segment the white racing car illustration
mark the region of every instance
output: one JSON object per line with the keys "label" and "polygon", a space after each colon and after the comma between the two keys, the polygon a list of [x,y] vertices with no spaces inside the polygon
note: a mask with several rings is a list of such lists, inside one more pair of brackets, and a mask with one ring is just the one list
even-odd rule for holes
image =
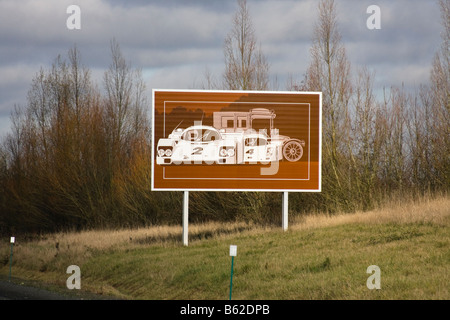
{"label": "white racing car illustration", "polygon": [[[291,162],[299,161],[303,154],[304,141],[277,134],[279,129],[273,129],[273,120],[276,116],[272,110],[259,108],[250,110],[250,112],[214,112],[214,126],[196,125],[183,129],[175,128],[168,137],[159,139],[157,146],[156,164],[160,165],[183,164],[253,164],[260,163],[264,164],[285,159]],[[270,136],[267,134],[267,130],[256,130],[252,128],[253,120],[269,120]]]}
{"label": "white racing car illustration", "polygon": [[198,126],[192,126],[186,129],[176,129],[170,134],[168,138],[163,138],[158,141],[157,150],[157,164],[200,164],[204,163],[211,164],[215,163],[222,164],[236,164],[236,145],[234,139],[225,139],[218,130],[210,126],[196,125]]}

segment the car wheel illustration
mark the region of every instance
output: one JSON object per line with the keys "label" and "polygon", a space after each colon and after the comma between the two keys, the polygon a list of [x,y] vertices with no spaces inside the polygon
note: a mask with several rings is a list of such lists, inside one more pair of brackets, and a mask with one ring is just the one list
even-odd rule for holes
{"label": "car wheel illustration", "polygon": [[300,160],[303,154],[303,148],[299,141],[291,140],[287,142],[286,142],[283,147],[283,155],[285,159],[291,162],[294,162]]}

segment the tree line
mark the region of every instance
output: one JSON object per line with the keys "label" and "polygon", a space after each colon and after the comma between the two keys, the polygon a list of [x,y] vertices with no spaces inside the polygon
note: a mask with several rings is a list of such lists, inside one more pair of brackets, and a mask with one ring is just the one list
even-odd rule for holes
{"label": "tree line", "polygon": [[[149,107],[141,72],[132,68],[122,55],[119,44],[111,40],[111,64],[104,74],[101,89],[91,78],[90,70],[82,64],[81,55],[76,46],[70,49],[66,57],[58,56],[48,70],[41,68],[32,79],[25,106],[16,106],[11,116],[12,128],[0,143],[0,233],[21,232],[48,232],[94,228],[110,228],[133,227],[155,224],[179,224],[181,220],[182,194],[178,192],[151,192],[151,131],[148,113]],[[324,0],[319,3],[311,50],[311,59],[306,73],[300,81],[290,78],[286,90],[322,91],[323,107],[322,193],[292,193],[290,200],[290,214],[363,210],[370,209],[393,196],[400,197],[439,192],[448,192],[450,184],[449,20],[449,1],[440,0],[440,4],[444,29],[442,45],[431,62],[430,80],[411,93],[400,87],[385,88],[381,100],[373,91],[374,74],[366,68],[353,69],[347,57],[339,31],[334,0]],[[225,70],[219,78],[206,71],[202,88],[238,90],[270,90],[269,64],[258,43],[246,1],[239,0],[232,27],[224,42]],[[225,221],[243,220],[261,223],[280,223],[281,194],[266,192],[190,192],[190,219],[195,222],[210,220]]]}
{"label": "tree line", "polygon": [[314,30],[310,64],[302,82],[291,84],[297,89],[323,92],[323,181],[324,191],[320,196],[320,202],[327,204],[323,209],[347,210],[368,209],[393,193],[400,195],[448,190],[450,183],[450,101],[449,88],[450,82],[449,55],[449,1],[440,0],[443,25],[445,30],[442,34],[442,45],[432,62],[429,83],[422,84],[413,92],[408,92],[402,87],[384,88],[381,98],[373,93],[374,73],[364,67],[353,69],[347,57],[337,23],[336,7],[334,1],[321,1],[318,7],[319,17]]}

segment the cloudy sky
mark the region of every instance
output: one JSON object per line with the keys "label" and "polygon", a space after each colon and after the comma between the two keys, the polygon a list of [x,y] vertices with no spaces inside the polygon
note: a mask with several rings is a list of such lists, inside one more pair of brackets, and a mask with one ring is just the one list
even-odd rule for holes
{"label": "cloudy sky", "polygon": [[[110,64],[110,42],[114,37],[120,45],[123,54],[133,67],[142,69],[150,100],[152,88],[165,89],[197,89],[203,81],[206,67],[219,78],[223,70],[223,40],[232,27],[232,17],[237,8],[236,0],[139,0],[135,1],[107,0],[0,0],[0,138],[8,131],[10,126],[9,117],[14,104],[25,105],[32,78],[41,67],[48,69],[58,54],[65,56],[70,48],[76,45],[81,53],[82,62],[91,70],[93,79],[101,86],[103,74]],[[431,61],[441,42],[440,33],[442,29],[437,0],[336,0],[340,32],[353,68],[365,66],[375,73],[377,87],[404,86],[411,88],[428,81]],[[256,35],[269,62],[272,82],[278,82],[277,90],[285,90],[288,74],[300,80],[310,62],[309,54],[318,1],[314,0],[247,0]],[[381,29],[368,30],[366,23],[371,14],[366,12],[368,7],[373,4],[378,5],[381,12]],[[78,5],[80,9],[81,29],[67,29],[67,19],[72,15],[66,11],[70,5]]]}

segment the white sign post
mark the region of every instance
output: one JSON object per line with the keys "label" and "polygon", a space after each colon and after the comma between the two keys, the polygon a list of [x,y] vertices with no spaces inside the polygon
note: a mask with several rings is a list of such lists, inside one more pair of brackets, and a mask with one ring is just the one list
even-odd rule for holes
{"label": "white sign post", "polygon": [[237,255],[237,246],[235,245],[230,245],[230,256],[233,257]]}

